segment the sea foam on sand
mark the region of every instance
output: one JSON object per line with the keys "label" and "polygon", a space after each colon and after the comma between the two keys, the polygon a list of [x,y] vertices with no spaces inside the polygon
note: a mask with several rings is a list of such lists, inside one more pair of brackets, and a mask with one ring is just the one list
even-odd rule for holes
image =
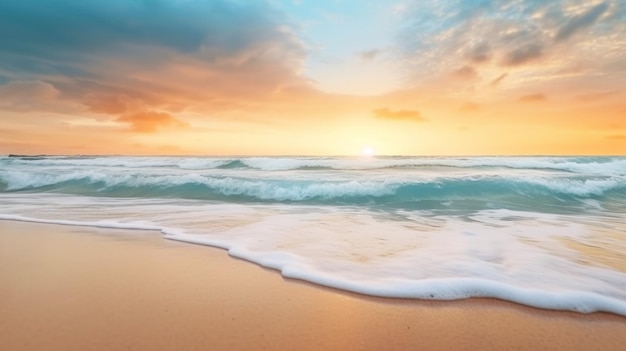
{"label": "sea foam on sand", "polygon": [[[486,210],[463,216],[444,216],[412,211],[396,211],[393,215],[359,208],[286,205],[259,205],[211,204],[188,200],[183,201],[78,197],[54,194],[2,194],[2,219],[57,224],[115,228],[159,230],[169,239],[227,249],[230,255],[278,270],[286,277],[304,280],[326,286],[376,296],[447,300],[475,297],[492,297],[540,308],[583,312],[606,311],[626,316],[626,273],[603,265],[592,257],[563,245],[563,238],[585,244],[599,239],[591,226],[591,219],[565,215],[535,214],[505,210]],[[626,244],[621,238],[599,238],[603,240],[611,240],[617,251]],[[31,216],[19,215],[27,207]]]}

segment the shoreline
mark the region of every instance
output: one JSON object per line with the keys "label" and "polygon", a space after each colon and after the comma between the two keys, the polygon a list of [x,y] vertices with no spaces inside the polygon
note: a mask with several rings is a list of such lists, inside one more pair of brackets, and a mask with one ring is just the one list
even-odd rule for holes
{"label": "shoreline", "polygon": [[[334,291],[353,294],[359,296],[386,299],[390,300],[405,299],[411,301],[429,301],[442,302],[483,299],[500,301],[540,310],[570,312],[583,314],[598,313],[614,314],[626,318],[626,311],[622,302],[613,298],[597,294],[591,297],[596,301],[595,306],[577,306],[572,304],[553,307],[553,303],[541,303],[536,301],[552,300],[560,298],[556,295],[548,294],[541,296],[534,296],[533,299],[514,297],[502,297],[490,292],[483,295],[457,298],[426,299],[407,293],[398,293],[392,290],[381,293],[379,289],[372,290],[362,286],[355,287],[328,281],[319,282],[309,276],[290,272],[285,275],[283,266],[266,265],[246,255],[240,255],[238,250],[232,251],[228,245],[208,242],[184,235],[173,235],[169,233],[162,227],[150,225],[100,223],[96,222],[78,222],[65,220],[45,219],[39,219],[17,215],[0,215],[0,221],[14,221],[20,223],[26,223],[110,230],[141,231],[149,232],[163,239],[193,245],[197,245],[226,252],[229,257],[249,263],[278,274],[284,279],[291,281],[300,281],[319,288],[326,288]],[[492,289],[497,282],[486,280],[467,278],[465,284],[474,283],[474,289]],[[594,259],[613,264],[618,264],[612,261],[614,253],[607,255],[592,255]],[[581,251],[591,251],[586,246],[565,241],[568,245]],[[500,284],[499,289],[516,289],[516,287],[505,284]],[[607,304],[614,305],[606,308]],[[509,291],[507,295],[514,295]],[[620,267],[620,271],[626,272]],[[590,299],[590,295],[584,298]],[[617,308],[614,304],[620,304]]]}
{"label": "shoreline", "polygon": [[538,309],[496,299],[482,298],[448,301],[402,299],[367,296],[282,277],[279,272],[230,256],[222,249],[166,240],[159,234],[150,231],[54,225],[0,220],[0,302],[0,343],[11,350],[92,350],[129,348],[162,350],[181,349],[392,349],[424,347],[430,349],[517,349],[616,350],[626,344],[626,318],[608,313],[581,313]]}

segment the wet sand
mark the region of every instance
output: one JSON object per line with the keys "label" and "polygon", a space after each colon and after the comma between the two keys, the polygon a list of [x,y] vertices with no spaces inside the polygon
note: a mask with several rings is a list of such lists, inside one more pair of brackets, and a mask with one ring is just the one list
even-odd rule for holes
{"label": "wet sand", "polygon": [[165,240],[156,232],[101,229],[0,221],[0,350],[361,350],[394,350],[403,349],[454,350],[622,350],[626,344],[626,318],[606,313],[583,314],[541,310],[492,299],[474,299],[446,302],[375,298],[325,288],[299,281],[284,279],[278,273],[247,262],[231,258],[222,250]]}

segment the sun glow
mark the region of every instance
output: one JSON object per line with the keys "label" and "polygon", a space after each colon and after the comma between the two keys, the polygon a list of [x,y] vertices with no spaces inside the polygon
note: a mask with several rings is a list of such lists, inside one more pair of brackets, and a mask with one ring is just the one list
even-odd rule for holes
{"label": "sun glow", "polygon": [[371,147],[367,146],[363,148],[361,153],[362,153],[363,156],[370,156],[374,155],[374,151]]}

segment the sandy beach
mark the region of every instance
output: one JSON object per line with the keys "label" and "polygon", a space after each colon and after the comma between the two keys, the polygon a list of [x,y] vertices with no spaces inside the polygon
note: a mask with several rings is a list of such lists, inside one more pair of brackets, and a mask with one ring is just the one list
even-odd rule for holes
{"label": "sandy beach", "polygon": [[435,350],[621,350],[626,344],[626,318],[604,313],[584,314],[533,309],[506,302],[488,299],[441,302],[375,298],[339,291],[283,278],[277,272],[229,257],[224,250],[164,240],[157,232],[102,229],[0,221],[0,350],[358,350],[430,349]]}

